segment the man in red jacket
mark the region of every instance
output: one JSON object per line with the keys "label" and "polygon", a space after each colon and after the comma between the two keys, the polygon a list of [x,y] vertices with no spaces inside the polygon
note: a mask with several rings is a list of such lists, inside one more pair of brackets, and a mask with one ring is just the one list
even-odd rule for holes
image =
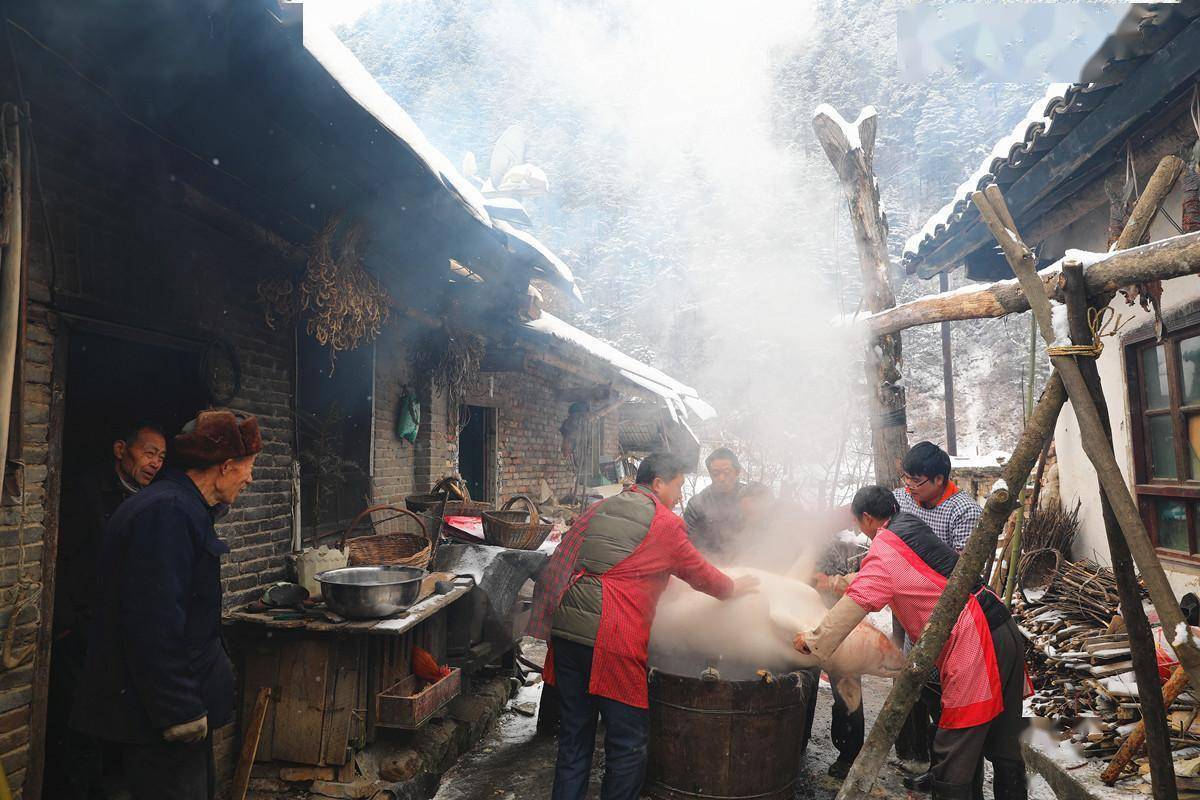
{"label": "man in red jacket", "polygon": [[716,598],[727,599],[753,591],[758,579],[747,577],[734,581],[707,562],[690,542],[683,521],[671,511],[680,501],[686,464],[673,453],[655,453],[642,460],[634,487],[589,509],[563,538],[539,580],[528,635],[550,641],[544,673],[546,681],[558,689],[561,714],[553,800],[581,800],[586,797],[598,718],[604,718],[606,767],[601,792],[602,800],[637,800],[645,774],[649,727],[647,673],[648,641],[657,603],[672,574]]}

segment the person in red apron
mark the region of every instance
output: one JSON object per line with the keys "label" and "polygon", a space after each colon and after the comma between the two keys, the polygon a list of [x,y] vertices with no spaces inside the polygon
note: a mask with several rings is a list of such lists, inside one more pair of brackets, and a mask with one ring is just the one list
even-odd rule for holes
{"label": "person in red apron", "polygon": [[642,461],[633,488],[592,506],[565,535],[537,583],[528,635],[550,642],[542,676],[559,692],[560,716],[553,796],[554,800],[582,800],[587,794],[598,719],[605,722],[605,771],[601,792],[602,800],[637,800],[645,775],[649,729],[647,670],[649,636],[658,600],[672,575],[717,598],[728,599],[754,590],[757,578],[733,580],[707,562],[690,542],[683,521],[671,510],[679,503],[686,464],[673,453],[654,453]]}
{"label": "person in red apron", "polygon": [[[936,664],[942,684],[942,710],[932,749],[933,797],[937,800],[969,800],[982,797],[983,757],[993,762],[995,800],[1027,800],[1027,786],[1019,739],[1024,727],[1022,705],[1025,691],[1024,640],[1014,620],[996,595],[979,583],[967,601]],[[916,516],[901,512],[891,490],[872,485],[858,491],[851,506],[860,528],[873,542],[845,593],[812,633],[799,632],[794,643],[798,650],[826,660],[866,614],[890,606],[909,637],[915,641],[922,634],[958,560],[958,555]]]}

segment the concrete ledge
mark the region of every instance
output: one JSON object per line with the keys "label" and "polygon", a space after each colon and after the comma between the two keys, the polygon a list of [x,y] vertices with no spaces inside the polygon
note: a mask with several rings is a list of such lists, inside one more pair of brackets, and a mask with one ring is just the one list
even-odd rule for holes
{"label": "concrete ledge", "polygon": [[1100,775],[1107,762],[1095,759],[1085,759],[1064,743],[1036,737],[1022,742],[1022,750],[1028,771],[1037,773],[1043,777],[1059,800],[1110,800],[1114,798],[1140,796],[1137,791],[1125,788],[1120,784],[1111,788],[1100,781]]}

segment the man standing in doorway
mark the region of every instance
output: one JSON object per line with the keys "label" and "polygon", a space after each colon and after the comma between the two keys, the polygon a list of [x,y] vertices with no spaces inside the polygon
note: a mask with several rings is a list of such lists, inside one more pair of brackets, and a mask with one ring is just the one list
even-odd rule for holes
{"label": "man standing in doorway", "polygon": [[202,411],[173,441],[173,460],[180,468],[167,468],[157,482],[121,506],[108,524],[100,551],[99,570],[107,578],[98,596],[90,635],[86,671],[77,694],[71,723],[80,731],[113,744],[119,750],[134,799],[212,800],[215,789],[211,731],[233,719],[233,672],[220,635],[221,607],[220,557],[230,549],[215,535],[214,518],[219,509],[233,503],[252,479],[254,460],[263,447],[256,418],[224,410]]}
{"label": "man standing in doorway", "polygon": [[739,503],[742,484],[740,480],[742,469],[736,454],[727,447],[720,447],[711,452],[704,462],[712,483],[689,500],[683,515],[689,537],[696,548],[710,558],[722,554],[732,541],[741,527],[742,512]]}
{"label": "man standing in doorway", "polygon": [[672,453],[653,453],[641,462],[634,487],[591,507],[563,538],[537,584],[528,635],[550,641],[544,672],[547,682],[557,687],[560,705],[559,741],[552,798],[556,800],[582,800],[587,796],[598,718],[605,723],[605,771],[601,791],[601,800],[637,800],[646,769],[649,728],[647,671],[649,636],[658,601],[672,574],[711,596],[728,599],[753,591],[758,579],[749,576],[733,580],[708,563],[688,539],[682,521],[671,510],[679,503],[686,464]]}
{"label": "man standing in doorway", "polygon": [[46,796],[71,800],[95,800],[104,796],[101,786],[103,771],[102,748],[97,740],[69,729],[70,706],[85,665],[87,636],[97,585],[96,561],[105,526],[120,504],[151,484],[163,465],[168,443],[162,428],[153,422],[141,421],[134,423],[111,446],[111,457],[68,483],[59,535],[53,627],[54,638],[47,720],[47,760],[45,770]]}

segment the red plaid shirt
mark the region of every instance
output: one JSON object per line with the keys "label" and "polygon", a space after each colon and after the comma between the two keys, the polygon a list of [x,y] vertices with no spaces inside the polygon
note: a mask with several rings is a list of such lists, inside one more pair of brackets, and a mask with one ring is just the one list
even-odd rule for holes
{"label": "red plaid shirt", "polygon": [[[722,599],[733,593],[733,580],[708,563],[689,541],[683,521],[642,487],[630,489],[654,498],[656,510],[646,537],[629,555],[600,576],[602,591],[601,619],[594,650],[589,692],[637,707],[648,708],[647,669],[649,636],[657,602],[673,574],[698,590]],[[553,616],[568,587],[578,577],[577,560],[590,521],[603,501],[592,506],[564,536],[537,582],[527,635],[549,641],[552,632]],[[543,677],[553,685],[553,646],[548,653]]]}

